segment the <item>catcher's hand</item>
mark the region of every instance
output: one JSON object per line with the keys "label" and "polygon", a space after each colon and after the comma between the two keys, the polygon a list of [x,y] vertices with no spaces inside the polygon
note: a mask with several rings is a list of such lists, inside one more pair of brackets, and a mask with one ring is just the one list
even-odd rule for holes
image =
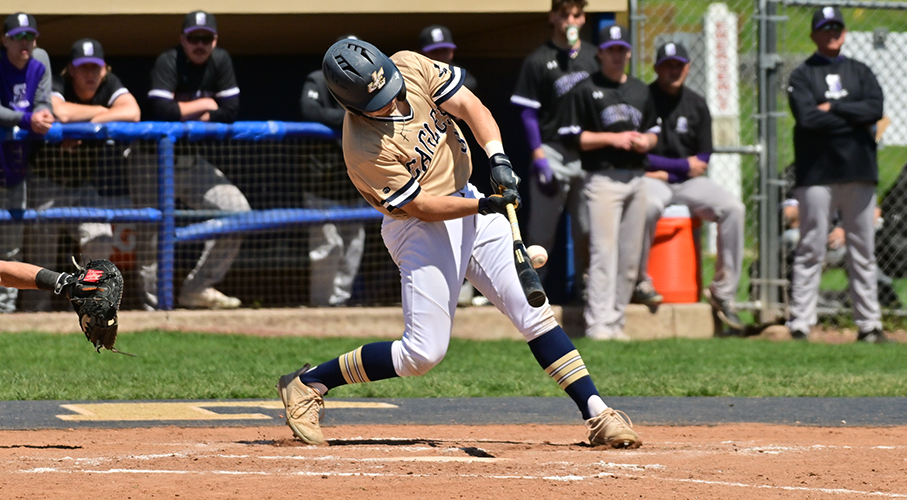
{"label": "catcher's hand", "polygon": [[103,347],[116,353],[132,355],[115,349],[114,344],[116,340],[118,327],[117,316],[121,301],[124,284],[122,273],[110,260],[93,260],[83,267],[76,265],[80,272],[77,276],[67,275],[63,280],[64,282],[60,289],[71,302],[79,317],[80,326],[86,337],[95,346],[97,353]]}

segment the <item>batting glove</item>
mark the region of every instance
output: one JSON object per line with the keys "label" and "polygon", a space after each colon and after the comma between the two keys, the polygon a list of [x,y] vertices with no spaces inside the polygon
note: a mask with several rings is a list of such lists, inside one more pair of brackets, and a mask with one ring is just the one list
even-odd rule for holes
{"label": "batting glove", "polygon": [[521,199],[518,192],[514,190],[507,189],[501,194],[496,194],[479,200],[479,214],[486,215],[493,213],[507,214],[506,208],[508,204],[513,204],[515,209],[519,209],[521,203]]}
{"label": "batting glove", "polygon": [[538,182],[539,191],[546,196],[551,197],[558,193],[558,182],[548,162],[547,158],[544,157],[533,160],[532,167],[532,173],[535,175]]}
{"label": "batting glove", "polygon": [[517,191],[520,183],[520,178],[513,172],[512,165],[507,155],[502,153],[498,153],[491,156],[489,160],[491,170],[491,174],[490,178],[492,187],[498,194],[502,194],[506,189]]}

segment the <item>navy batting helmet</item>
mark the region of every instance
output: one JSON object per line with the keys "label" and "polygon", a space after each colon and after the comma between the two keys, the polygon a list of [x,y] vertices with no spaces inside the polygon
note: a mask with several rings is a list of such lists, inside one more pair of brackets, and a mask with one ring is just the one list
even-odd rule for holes
{"label": "navy batting helmet", "polygon": [[405,84],[399,70],[389,58],[373,45],[365,41],[354,39],[344,39],[333,44],[327,51],[323,60],[322,71],[330,92],[345,109],[358,113],[376,112],[388,105],[394,98],[405,98]]}

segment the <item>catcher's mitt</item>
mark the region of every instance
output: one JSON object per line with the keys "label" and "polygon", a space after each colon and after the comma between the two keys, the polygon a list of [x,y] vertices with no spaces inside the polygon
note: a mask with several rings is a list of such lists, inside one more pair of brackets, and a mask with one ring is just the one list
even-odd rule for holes
{"label": "catcher's mitt", "polygon": [[80,326],[86,337],[95,346],[97,353],[103,347],[113,352],[134,356],[134,355],[114,349],[118,328],[117,313],[120,306],[124,284],[122,273],[111,261],[102,259],[91,261],[83,267],[76,264],[80,271],[66,287],[66,293],[79,317]]}

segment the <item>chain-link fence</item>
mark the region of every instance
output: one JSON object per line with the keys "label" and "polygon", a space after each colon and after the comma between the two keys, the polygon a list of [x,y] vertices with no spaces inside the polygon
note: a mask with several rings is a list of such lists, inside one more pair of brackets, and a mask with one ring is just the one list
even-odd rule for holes
{"label": "chain-link fence", "polygon": [[[791,193],[793,182],[793,118],[788,104],[787,89],[790,72],[815,52],[810,25],[814,11],[830,5],[842,10],[847,29],[842,55],[867,63],[879,80],[885,95],[885,118],[877,124],[879,175],[878,196],[880,211],[876,232],[876,253],[879,265],[878,284],[880,304],[887,315],[904,315],[907,302],[907,177],[907,115],[902,110],[907,104],[907,69],[901,57],[907,47],[907,2],[851,0],[748,0],[717,2],[642,0],[631,2],[631,16],[639,47],[633,70],[646,81],[654,80],[653,59],[657,47],[668,40],[683,43],[691,54],[691,69],[686,85],[705,96],[714,117],[713,134],[717,160],[710,163],[709,176],[737,195],[747,205],[745,271],[737,293],[741,306],[758,311],[778,305],[783,312],[788,303],[790,271],[798,235],[796,216],[798,209]],[[819,316],[833,323],[848,317],[850,307],[845,246],[846,236],[840,227],[832,226],[820,288]],[[715,249],[706,239],[703,249]],[[760,296],[761,286],[771,293]],[[715,258],[706,251],[706,260]]]}
{"label": "chain-link fence", "polygon": [[[669,42],[681,43],[688,49],[691,65],[685,86],[704,96],[712,114],[714,153],[709,163],[708,175],[712,180],[744,202],[746,209],[744,238],[745,248],[743,271],[737,297],[739,307],[752,309],[758,306],[750,281],[757,271],[759,249],[760,211],[760,167],[762,160],[759,133],[756,68],[758,41],[758,26],[755,19],[753,0],[721,2],[708,2],[653,0],[640,0],[637,4],[638,12],[630,16],[636,26],[637,58],[632,69],[645,83],[655,80],[654,66],[656,50],[663,44]],[[707,262],[715,260],[716,229],[714,224],[707,224],[703,233],[703,283],[708,286],[714,267]]]}
{"label": "chain-link fence", "polygon": [[[876,232],[876,253],[879,269],[877,280],[879,301],[884,311],[895,316],[903,313],[907,289],[907,226],[903,220],[907,206],[907,178],[902,175],[907,157],[907,119],[904,112],[907,105],[907,70],[901,57],[907,49],[907,3],[875,1],[836,1],[824,2],[787,0],[778,12],[785,19],[780,23],[778,47],[782,62],[782,88],[776,90],[786,104],[786,86],[790,72],[815,52],[815,45],[810,38],[812,16],[817,9],[829,6],[841,8],[847,31],[841,54],[866,64],[872,69],[884,92],[884,117],[875,130],[878,144],[879,183],[876,191],[880,209]],[[819,314],[834,324],[847,317],[850,307],[845,246],[846,234],[837,221],[833,221],[829,236],[819,296]],[[779,166],[789,188],[793,180],[790,166],[793,162],[793,119],[788,106],[781,106],[783,114],[779,120]],[[798,236],[795,203],[787,202],[782,217],[784,232],[782,247],[785,272],[789,273],[794,245]],[[788,200],[792,198],[788,188],[783,197]]]}

